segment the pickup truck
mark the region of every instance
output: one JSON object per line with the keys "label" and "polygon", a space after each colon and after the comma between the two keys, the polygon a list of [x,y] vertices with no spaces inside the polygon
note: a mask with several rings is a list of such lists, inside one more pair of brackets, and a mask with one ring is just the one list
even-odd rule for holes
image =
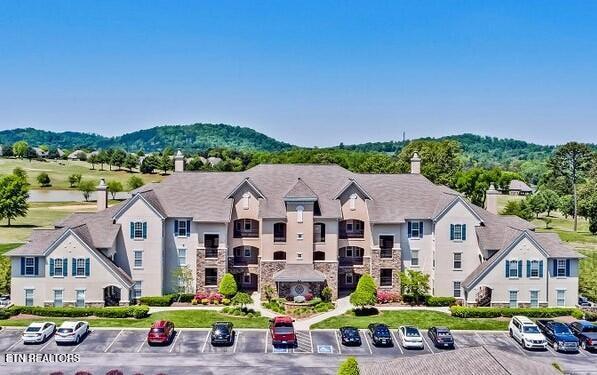
{"label": "pickup truck", "polygon": [[554,320],[540,319],[535,322],[545,337],[549,345],[553,347],[555,351],[570,352],[577,352],[579,349],[579,341],[578,339],[566,324]]}
{"label": "pickup truck", "polygon": [[584,320],[580,320],[570,323],[569,326],[575,336],[579,339],[581,348],[585,350],[597,350],[597,326],[592,324],[592,323]]}

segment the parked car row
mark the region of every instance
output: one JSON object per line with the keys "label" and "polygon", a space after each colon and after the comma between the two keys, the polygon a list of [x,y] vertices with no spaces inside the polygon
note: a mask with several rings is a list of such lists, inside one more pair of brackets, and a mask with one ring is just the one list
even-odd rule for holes
{"label": "parked car row", "polygon": [[23,331],[22,336],[23,342],[27,344],[37,344],[46,342],[50,337],[54,336],[55,342],[59,345],[65,343],[71,343],[78,344],[89,333],[89,323],[82,321],[65,321],[57,328],[55,322],[35,322],[31,324]]}
{"label": "parked car row", "polygon": [[[398,335],[397,339],[402,347],[408,349],[424,349],[424,340],[419,328],[412,326],[400,326],[398,330]],[[393,338],[390,329],[387,325],[380,323],[371,323],[368,327],[367,333],[370,338],[374,346],[390,346],[394,345]],[[432,327],[428,329],[427,334],[433,345],[439,348],[454,348],[454,340],[449,329],[444,327]],[[353,327],[342,327],[340,330],[340,336],[343,345],[361,345],[361,340],[357,329]]]}

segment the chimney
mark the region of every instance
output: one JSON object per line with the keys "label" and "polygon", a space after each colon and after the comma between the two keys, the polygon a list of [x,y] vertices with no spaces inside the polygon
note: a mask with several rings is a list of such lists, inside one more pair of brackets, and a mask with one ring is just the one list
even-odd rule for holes
{"label": "chimney", "polygon": [[498,195],[500,195],[499,191],[495,189],[494,183],[491,183],[489,188],[486,192],[486,210],[491,213],[496,214],[498,214],[497,209],[497,203]]}
{"label": "chimney", "polygon": [[182,151],[178,150],[174,158],[174,172],[183,172],[184,170],[184,155],[180,152]]}
{"label": "chimney", "polygon": [[103,177],[100,181],[99,185],[97,187],[97,212],[105,210],[108,206],[108,191],[106,183],[104,178]]}
{"label": "chimney", "polygon": [[411,159],[411,174],[420,174],[421,170],[421,159],[416,151],[413,155],[413,156]]}

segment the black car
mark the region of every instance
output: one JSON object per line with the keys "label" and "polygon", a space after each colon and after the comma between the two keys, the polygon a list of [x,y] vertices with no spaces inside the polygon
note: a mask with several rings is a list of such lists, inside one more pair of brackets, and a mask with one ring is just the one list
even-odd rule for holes
{"label": "black car", "polygon": [[357,328],[353,327],[343,327],[338,331],[340,331],[340,335],[342,344],[345,345],[349,346],[350,345],[359,346],[362,344],[360,336],[359,331]]}
{"label": "black car", "polygon": [[578,305],[582,307],[591,307],[592,305],[592,303],[587,298],[583,296],[579,296],[578,299]]}
{"label": "black car", "polygon": [[597,349],[597,326],[592,324],[592,323],[584,320],[580,320],[569,324],[569,326],[572,332],[578,339],[580,343],[581,348],[585,350],[593,350]]}
{"label": "black car", "polygon": [[549,344],[553,347],[555,351],[570,352],[577,352],[579,348],[579,341],[566,324],[554,320],[540,319],[536,321],[536,323]]}
{"label": "black car", "polygon": [[441,348],[454,348],[454,340],[452,335],[448,328],[442,327],[432,327],[428,329],[428,335],[431,340],[436,347]]}
{"label": "black car", "polygon": [[217,322],[212,325],[212,329],[210,334],[211,338],[211,345],[233,345],[235,337],[235,332],[233,329],[233,324],[230,322]]}
{"label": "black car", "polygon": [[387,325],[379,323],[371,323],[368,327],[368,332],[373,344],[377,346],[385,345],[390,346],[394,345],[393,344],[392,336],[389,328]]}

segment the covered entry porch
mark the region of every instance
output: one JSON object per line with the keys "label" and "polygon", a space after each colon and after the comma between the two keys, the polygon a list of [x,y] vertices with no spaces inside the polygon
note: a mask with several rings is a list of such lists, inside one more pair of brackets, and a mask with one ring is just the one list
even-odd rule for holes
{"label": "covered entry porch", "polygon": [[305,296],[309,294],[320,297],[322,289],[326,286],[326,279],[323,273],[314,269],[312,264],[287,264],[283,270],[277,272],[273,275],[273,279],[276,285],[278,296],[282,298],[293,298],[296,296]]}

